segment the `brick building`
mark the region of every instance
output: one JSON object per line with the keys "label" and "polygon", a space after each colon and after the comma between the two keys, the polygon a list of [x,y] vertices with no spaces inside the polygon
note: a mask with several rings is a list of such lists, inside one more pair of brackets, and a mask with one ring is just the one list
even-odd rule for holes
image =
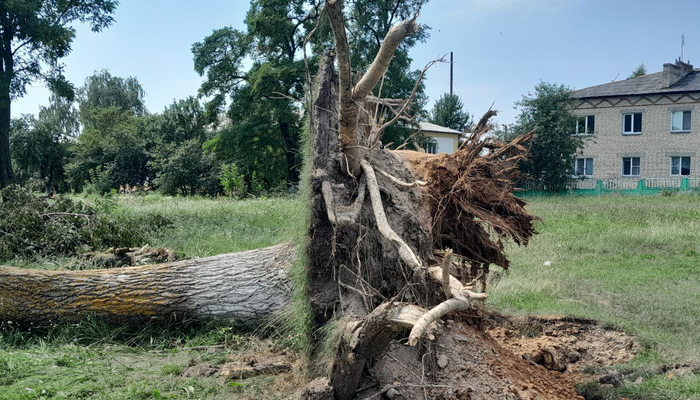
{"label": "brick building", "polygon": [[584,148],[575,165],[576,175],[596,179],[628,178],[632,179],[700,176],[700,72],[687,63],[677,61],[672,64],[664,64],[663,71],[629,79],[586,88],[574,92],[573,97],[580,100],[573,112],[579,117],[574,134],[584,137]]}

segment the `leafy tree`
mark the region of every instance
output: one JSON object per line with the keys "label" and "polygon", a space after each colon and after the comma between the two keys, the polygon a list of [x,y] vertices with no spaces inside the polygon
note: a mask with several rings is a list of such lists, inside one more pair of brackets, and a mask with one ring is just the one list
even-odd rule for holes
{"label": "leafy tree", "polygon": [[144,91],[136,78],[130,77],[126,79],[112,76],[108,71],[100,71],[87,78],[79,93],[80,119],[84,128],[78,139],[71,147],[71,161],[67,168],[72,187],[80,191],[85,182],[90,182],[97,186],[98,191],[105,192],[126,184],[135,185],[144,183],[151,175],[148,168],[149,146],[152,140],[152,135],[148,129],[150,118],[146,116],[146,111],[143,100]]}
{"label": "leafy tree", "polygon": [[[202,41],[192,45],[195,70],[206,79],[200,89],[200,95],[211,98],[206,108],[216,115],[229,100],[228,118],[231,125],[222,131],[212,144],[218,156],[228,163],[236,163],[249,182],[255,170],[269,188],[276,186],[281,178],[291,185],[298,181],[300,160],[299,148],[303,111],[300,101],[305,97],[304,89],[306,72],[303,55],[305,36],[317,27],[310,44],[316,55],[333,44],[326,18],[318,21],[322,2],[318,0],[253,0],[245,20],[247,30],[241,31],[229,27],[216,30]],[[396,1],[392,0],[354,0],[347,18],[353,46],[353,68],[360,72],[370,65],[385,35],[391,27],[406,17],[412,17],[427,0]],[[408,98],[420,72],[410,70],[411,59],[408,55],[408,49],[428,36],[426,29],[406,40],[395,53],[383,84],[382,97]],[[388,141],[401,142],[408,137],[410,130],[392,127],[383,135]],[[422,109],[425,99],[422,84],[413,106],[415,114]],[[315,71],[317,57],[313,56],[309,60],[312,75]],[[247,69],[245,60],[253,60]],[[285,163],[279,162],[280,152]]]}
{"label": "leafy tree", "polygon": [[536,136],[531,146],[529,159],[521,165],[521,170],[531,179],[542,184],[546,190],[555,191],[563,190],[569,178],[576,154],[582,146],[582,140],[572,135],[576,122],[576,118],[570,110],[575,105],[575,101],[571,96],[571,89],[565,86],[542,82],[535,87],[535,93],[524,96],[516,105],[521,108],[515,128],[516,132],[520,134],[535,130]]}
{"label": "leafy tree", "polygon": [[43,181],[47,192],[53,187],[59,190],[66,190],[63,184],[64,178],[64,167],[68,160],[68,141],[78,134],[78,116],[72,101],[53,95],[50,100],[50,107],[41,107],[37,118],[31,115],[25,115],[17,119],[13,119],[11,127],[11,147],[14,167],[17,172],[17,177],[20,182],[25,182],[32,177]]}
{"label": "leafy tree", "polygon": [[151,152],[152,158],[149,165],[155,174],[154,183],[162,193],[171,195],[179,193],[183,195],[189,195],[200,194],[213,195],[220,193],[221,189],[220,183],[221,169],[220,164],[210,151],[203,150],[203,146],[210,138],[211,133],[207,126],[206,110],[195,97],[189,97],[183,100],[176,101],[164,110],[155,125],[155,133]]}
{"label": "leafy tree", "polygon": [[38,79],[45,80],[54,92],[62,96],[72,97],[73,89],[60,72],[61,68],[59,61],[71,51],[71,44],[75,36],[75,30],[71,25],[76,22],[90,23],[93,31],[97,32],[109,26],[113,21],[112,15],[118,4],[118,0],[2,0],[0,4],[0,187],[3,187],[14,179],[10,158],[9,134],[11,118],[11,100],[25,95],[26,85]]}
{"label": "leafy tree", "polygon": [[647,69],[644,63],[642,63],[636,68],[635,68],[627,79],[630,79],[636,77],[642,76],[647,74]]}
{"label": "leafy tree", "polygon": [[472,122],[472,117],[468,112],[464,110],[464,106],[460,98],[456,95],[444,94],[434,105],[431,111],[429,121],[432,123],[454,129],[460,131],[464,131]]}
{"label": "leafy tree", "polygon": [[122,78],[116,76],[112,76],[108,70],[97,71],[86,79],[84,84],[79,93],[80,117],[82,123],[86,126],[98,124],[93,113],[106,108],[114,108],[119,111],[127,113],[134,116],[140,116],[145,115],[147,111],[145,107],[144,98],[145,93],[137,78],[133,77]]}
{"label": "leafy tree", "polygon": [[[291,185],[299,180],[299,142],[302,126],[302,112],[297,99],[304,98],[305,64],[301,58],[305,36],[312,28],[320,10],[318,3],[304,0],[253,0],[245,20],[246,28],[245,32],[228,27],[215,30],[210,36],[192,46],[195,70],[206,79],[200,89],[200,95],[213,97],[207,108],[218,113],[229,95],[230,100],[229,117],[232,128],[226,131],[227,138],[218,142],[216,148],[219,155],[229,161],[241,163],[241,159],[232,158],[238,153],[222,146],[234,143],[249,143],[242,150],[249,146],[261,152],[255,154],[259,158],[270,157],[269,147],[252,145],[253,141],[274,142],[283,150],[285,163],[283,171],[272,171],[269,181],[275,181],[275,176],[280,175]],[[243,62],[251,58],[252,64],[247,70]],[[253,120],[264,124],[251,124]]]}
{"label": "leafy tree", "polygon": [[164,151],[159,153],[153,163],[159,171],[154,182],[160,192],[169,195],[174,195],[179,193],[183,195],[193,195],[197,194],[214,195],[221,191],[220,181],[221,166],[210,152],[203,152],[200,141],[196,139],[191,139],[180,143],[171,143],[164,146]]}

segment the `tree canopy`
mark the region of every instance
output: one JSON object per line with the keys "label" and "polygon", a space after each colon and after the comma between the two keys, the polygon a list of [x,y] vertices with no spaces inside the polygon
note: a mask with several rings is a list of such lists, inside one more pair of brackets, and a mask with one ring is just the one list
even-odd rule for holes
{"label": "tree canopy", "polygon": [[97,32],[109,26],[114,21],[112,16],[118,4],[118,0],[5,0],[0,3],[0,187],[7,185],[14,177],[10,161],[9,131],[11,118],[11,100],[25,94],[27,84],[38,79],[45,80],[51,89],[60,96],[73,97],[73,86],[62,76],[60,59],[69,54],[76,30],[70,25],[75,22],[89,23],[93,31]]}
{"label": "tree canopy", "polygon": [[443,94],[435,103],[430,113],[429,121],[432,123],[460,131],[463,131],[472,124],[472,117],[468,111],[464,110],[464,106],[458,95]]}

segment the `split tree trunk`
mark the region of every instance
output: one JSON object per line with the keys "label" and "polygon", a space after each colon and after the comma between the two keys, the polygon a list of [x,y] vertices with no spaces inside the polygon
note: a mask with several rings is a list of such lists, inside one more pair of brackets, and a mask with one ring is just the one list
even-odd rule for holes
{"label": "split tree trunk", "polygon": [[288,271],[297,256],[294,245],[287,243],[276,246],[204,258],[152,265],[98,270],[74,271],[57,271],[0,267],[0,320],[12,320],[24,325],[44,326],[60,321],[77,321],[91,314],[113,323],[127,323],[156,317],[201,320],[234,320],[236,324],[250,328],[256,327],[290,301],[292,287],[288,278]]}

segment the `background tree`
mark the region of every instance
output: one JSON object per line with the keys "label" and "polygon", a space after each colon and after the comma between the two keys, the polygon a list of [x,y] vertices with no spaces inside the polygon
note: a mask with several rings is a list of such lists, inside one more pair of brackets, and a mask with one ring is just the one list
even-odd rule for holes
{"label": "background tree", "polygon": [[576,102],[571,96],[572,89],[562,85],[543,82],[535,86],[534,94],[530,93],[515,104],[521,109],[514,128],[517,134],[524,134],[534,130],[536,134],[531,146],[529,158],[521,164],[521,171],[531,180],[541,183],[546,190],[556,192],[564,189],[571,174],[571,169],[577,153],[582,146],[582,140],[578,137],[571,135],[575,132],[576,116],[570,111]]}
{"label": "background tree", "polygon": [[[300,105],[304,95],[304,85],[306,77],[305,64],[302,58],[304,40],[308,32],[312,29],[319,14],[319,5],[317,1],[297,0],[253,0],[245,20],[246,28],[245,32],[228,27],[216,30],[201,42],[195,43],[192,47],[195,70],[206,78],[200,89],[200,95],[213,97],[208,106],[210,112],[219,113],[228,96],[231,104],[228,114],[231,126],[223,140],[217,143],[217,153],[227,161],[241,163],[245,160],[235,158],[236,151],[227,147],[235,143],[248,143],[246,152],[256,151],[255,156],[259,159],[273,156],[270,145],[282,149],[286,163],[282,171],[273,171],[265,177],[272,183],[281,172],[288,185],[295,185],[299,178],[299,139],[302,127],[303,112]],[[245,69],[243,63],[246,58],[253,61],[249,69]]]}
{"label": "background tree", "polygon": [[23,96],[27,84],[38,79],[44,79],[56,93],[62,96],[72,97],[72,87],[61,74],[59,60],[67,55],[71,49],[71,44],[75,36],[75,29],[70,25],[75,22],[90,23],[93,31],[97,32],[110,25],[113,21],[112,15],[119,2],[115,0],[5,0],[0,2],[0,187],[7,185],[14,177],[10,159],[9,133],[11,118],[11,100]]}
{"label": "background tree", "polygon": [[435,103],[430,113],[429,122],[463,132],[468,127],[472,124],[472,116],[464,109],[464,105],[458,95],[443,94]]}
{"label": "background tree", "polygon": [[70,139],[77,136],[79,127],[77,111],[70,100],[53,95],[52,94],[49,107],[41,107],[37,119],[32,115],[25,115],[12,121],[10,137],[13,163],[19,183],[26,183],[31,177],[43,182],[46,192],[53,188],[59,191],[67,190],[64,180],[64,169],[69,157],[68,148]]}
{"label": "background tree", "polygon": [[143,100],[144,92],[137,79],[132,77],[126,78],[112,76],[108,71],[100,71],[87,78],[79,93],[80,117],[83,129],[78,139],[71,147],[71,161],[67,168],[72,187],[76,190],[81,190],[85,182],[93,183],[99,192],[105,192],[126,184],[134,185],[144,183],[151,174],[148,168],[149,152],[149,144],[153,136],[148,131],[148,120]]}
{"label": "background tree", "polygon": [[193,97],[188,98],[174,102],[159,115],[154,133],[151,154],[152,158],[149,165],[155,176],[154,184],[162,193],[170,195],[178,194],[187,195],[201,194],[214,195],[221,192],[220,180],[221,172],[221,166],[211,151],[203,150],[203,145],[211,138],[212,132],[207,127],[207,121],[205,109],[197,99]]}
{"label": "background tree", "polygon": [[633,70],[630,75],[627,79],[630,79],[636,77],[642,76],[647,74],[647,69],[644,63],[641,63],[638,67]]}

